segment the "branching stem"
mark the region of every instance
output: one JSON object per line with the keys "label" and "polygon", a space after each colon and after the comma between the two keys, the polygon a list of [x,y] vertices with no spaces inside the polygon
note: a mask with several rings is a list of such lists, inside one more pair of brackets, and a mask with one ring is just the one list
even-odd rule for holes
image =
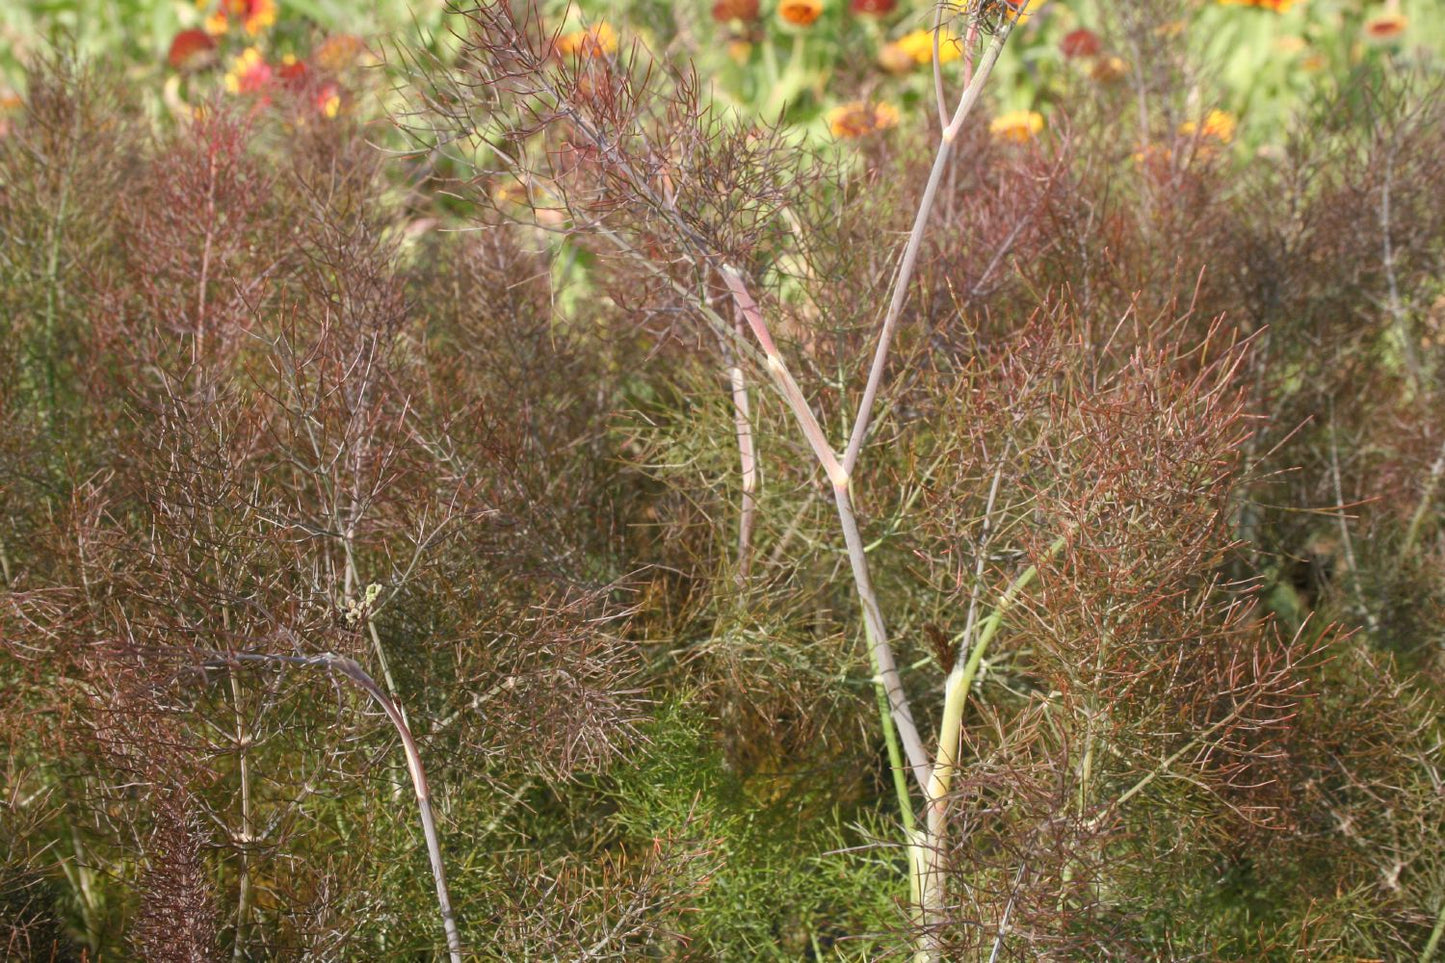
{"label": "branching stem", "polygon": [[267,664],[321,667],[350,680],[367,693],[383,710],[401,738],[417,801],[419,814],[435,884],[451,963],[462,963],[462,951],[460,937],[451,903],[431,800],[431,794],[418,748],[410,728],[395,702],[358,663],[349,658],[330,653],[307,656],[288,656],[276,654],[245,652],[209,653],[208,668],[220,669],[237,662],[253,662]]}

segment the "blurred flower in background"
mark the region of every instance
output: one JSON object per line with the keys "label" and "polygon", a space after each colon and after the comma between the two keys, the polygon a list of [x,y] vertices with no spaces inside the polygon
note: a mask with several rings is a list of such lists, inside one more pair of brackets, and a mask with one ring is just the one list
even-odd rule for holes
{"label": "blurred flower in background", "polygon": [[778,16],[785,22],[794,26],[803,27],[810,26],[816,22],[822,14],[824,6],[822,0],[782,0],[778,8]]}
{"label": "blurred flower in background", "polygon": [[1216,0],[1222,6],[1237,6],[1254,7],[1271,11],[1279,14],[1288,13],[1298,0]]}
{"label": "blurred flower in background", "polygon": [[[915,64],[927,64],[932,61],[934,45],[933,31],[920,29],[907,34],[895,41],[897,48],[913,60]],[[962,58],[962,41],[955,35],[945,30],[940,33],[938,46],[940,63],[949,63]]]}
{"label": "blurred flower in background", "polygon": [[601,22],[588,29],[565,34],[558,38],[556,45],[557,53],[563,56],[576,56],[590,58],[614,54],[618,48],[618,36],[614,28],[606,22]]}
{"label": "blurred flower in background", "polygon": [[1030,18],[1043,4],[1045,0],[1000,0],[1004,21],[1020,24],[1026,23]]}
{"label": "blurred flower in background", "polygon": [[890,104],[881,102],[871,105],[862,101],[852,101],[829,110],[825,116],[830,132],[838,139],[855,139],[879,131],[895,127],[899,120],[899,111]]}
{"label": "blurred flower in background", "polygon": [[167,63],[173,69],[183,72],[194,72],[213,66],[217,60],[217,43],[211,35],[202,29],[190,29],[179,32],[173,39],[168,52]]}
{"label": "blurred flower in background", "polygon": [[1238,121],[1231,113],[1217,109],[1211,109],[1203,120],[1202,125],[1192,121],[1181,124],[1178,129],[1179,135],[1185,137],[1199,136],[1206,139],[1212,139],[1226,145],[1233,141]]}
{"label": "blurred flower in background", "polygon": [[716,0],[712,7],[711,14],[715,21],[726,24],[735,21],[746,23],[757,20],[760,15],[760,7],[759,0]]}
{"label": "blurred flower in background", "polygon": [[[224,35],[230,30],[233,22],[239,24],[249,36],[255,37],[276,23],[277,11],[275,0],[221,0],[220,6],[207,18],[207,31],[216,36]],[[198,6],[203,8],[207,5],[206,0],[198,0]]]}
{"label": "blurred flower in background", "polygon": [[274,74],[273,68],[267,63],[259,49],[253,46],[247,48],[232,61],[224,80],[225,87],[231,94],[253,94],[262,92],[270,82]]}
{"label": "blurred flower in background", "polygon": [[897,0],[850,0],[850,10],[856,14],[866,16],[884,17],[892,13],[897,8]]}
{"label": "blurred flower in background", "polygon": [[1044,120],[1041,114],[1028,110],[1016,110],[1000,114],[990,122],[989,129],[992,136],[998,140],[1022,143],[1032,140],[1041,132],[1044,126]]}
{"label": "blurred flower in background", "polygon": [[1365,21],[1363,28],[1365,39],[1375,43],[1387,43],[1395,41],[1405,33],[1409,25],[1409,19],[1399,12],[1398,5],[1390,2],[1383,11]]}
{"label": "blurred flower in background", "polygon": [[1102,42],[1098,35],[1092,31],[1084,28],[1078,28],[1065,35],[1060,42],[1059,48],[1064,57],[1069,59],[1090,58],[1097,56],[1102,51]]}

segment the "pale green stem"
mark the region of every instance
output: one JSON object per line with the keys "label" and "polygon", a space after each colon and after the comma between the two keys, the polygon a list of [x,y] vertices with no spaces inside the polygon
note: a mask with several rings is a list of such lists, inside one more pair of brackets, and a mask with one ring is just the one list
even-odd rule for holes
{"label": "pale green stem", "polygon": [[1442,900],[1434,927],[1423,951],[1419,959],[1419,963],[1432,963],[1443,936],[1445,936],[1445,900]]}
{"label": "pale green stem", "polygon": [[911,838],[915,831],[916,821],[913,811],[905,764],[893,722],[887,691],[880,676],[875,675],[874,684],[880,711],[880,718],[888,754],[893,784],[899,804],[901,817],[905,831]]}
{"label": "pale green stem", "polygon": [[[944,893],[942,858],[942,845],[947,833],[948,814],[947,799],[956,767],[964,711],[969,693],[991,642],[1006,616],[1038,574],[1037,565],[1031,565],[1014,579],[981,625],[977,640],[972,644],[966,662],[953,668],[945,684],[945,700],[934,765],[926,785],[926,837],[921,852],[924,861],[921,912],[924,938],[915,959],[919,963],[938,959],[939,950],[930,926],[942,914]],[[1066,536],[1060,536],[1052,543],[1045,557],[1052,560],[1067,544]]]}

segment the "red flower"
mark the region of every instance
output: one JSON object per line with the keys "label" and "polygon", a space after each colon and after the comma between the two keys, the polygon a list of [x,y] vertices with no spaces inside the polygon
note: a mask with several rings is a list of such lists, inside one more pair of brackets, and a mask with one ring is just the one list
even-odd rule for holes
{"label": "red flower", "polygon": [[288,56],[276,72],[279,78],[287,89],[294,91],[301,89],[307,85],[309,81],[310,70],[305,62]]}
{"label": "red flower", "polygon": [[209,66],[215,61],[216,44],[213,38],[201,29],[190,29],[178,33],[173,39],[167,58],[168,64],[174,69],[187,72],[196,71]]}
{"label": "red flower", "polygon": [[850,5],[851,11],[856,14],[882,17],[892,13],[896,8],[898,0],[851,0]]}
{"label": "red flower", "polygon": [[1101,41],[1097,34],[1087,29],[1081,28],[1072,31],[1063,37],[1060,43],[1060,50],[1066,58],[1085,58],[1097,56],[1102,48]]}

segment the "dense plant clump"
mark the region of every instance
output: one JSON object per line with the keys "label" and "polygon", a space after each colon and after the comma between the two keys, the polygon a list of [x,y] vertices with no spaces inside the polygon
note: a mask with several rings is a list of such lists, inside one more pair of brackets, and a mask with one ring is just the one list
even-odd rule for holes
{"label": "dense plant clump", "polygon": [[[940,16],[937,78],[902,113],[853,76],[827,141],[782,121],[762,90],[745,109],[688,66],[688,23],[652,24],[658,51],[606,22],[497,2],[452,12],[453,42],[397,51],[393,117],[371,124],[320,75],[238,99],[200,91],[158,125],[106,71],[60,54],[31,66],[22,103],[0,130],[0,725],[0,945],[16,959],[1168,959],[1423,959],[1445,953],[1445,818],[1440,701],[1445,680],[1445,433],[1438,416],[1445,380],[1445,98],[1429,75],[1377,57],[1316,88],[1295,137],[1244,160],[1230,113],[1200,107],[1195,71],[1162,6],[1136,5],[1069,36],[1068,59],[1129,52],[1117,78],[1082,73],[1059,82],[1048,123],[975,100],[1002,46],[1038,12],[1007,0]],[[715,24],[751,44],[757,4],[714,7]],[[837,15],[799,0],[776,11],[794,32]],[[227,4],[235,43],[263,9]],[[893,16],[891,4],[853,4],[851,17]]]}

